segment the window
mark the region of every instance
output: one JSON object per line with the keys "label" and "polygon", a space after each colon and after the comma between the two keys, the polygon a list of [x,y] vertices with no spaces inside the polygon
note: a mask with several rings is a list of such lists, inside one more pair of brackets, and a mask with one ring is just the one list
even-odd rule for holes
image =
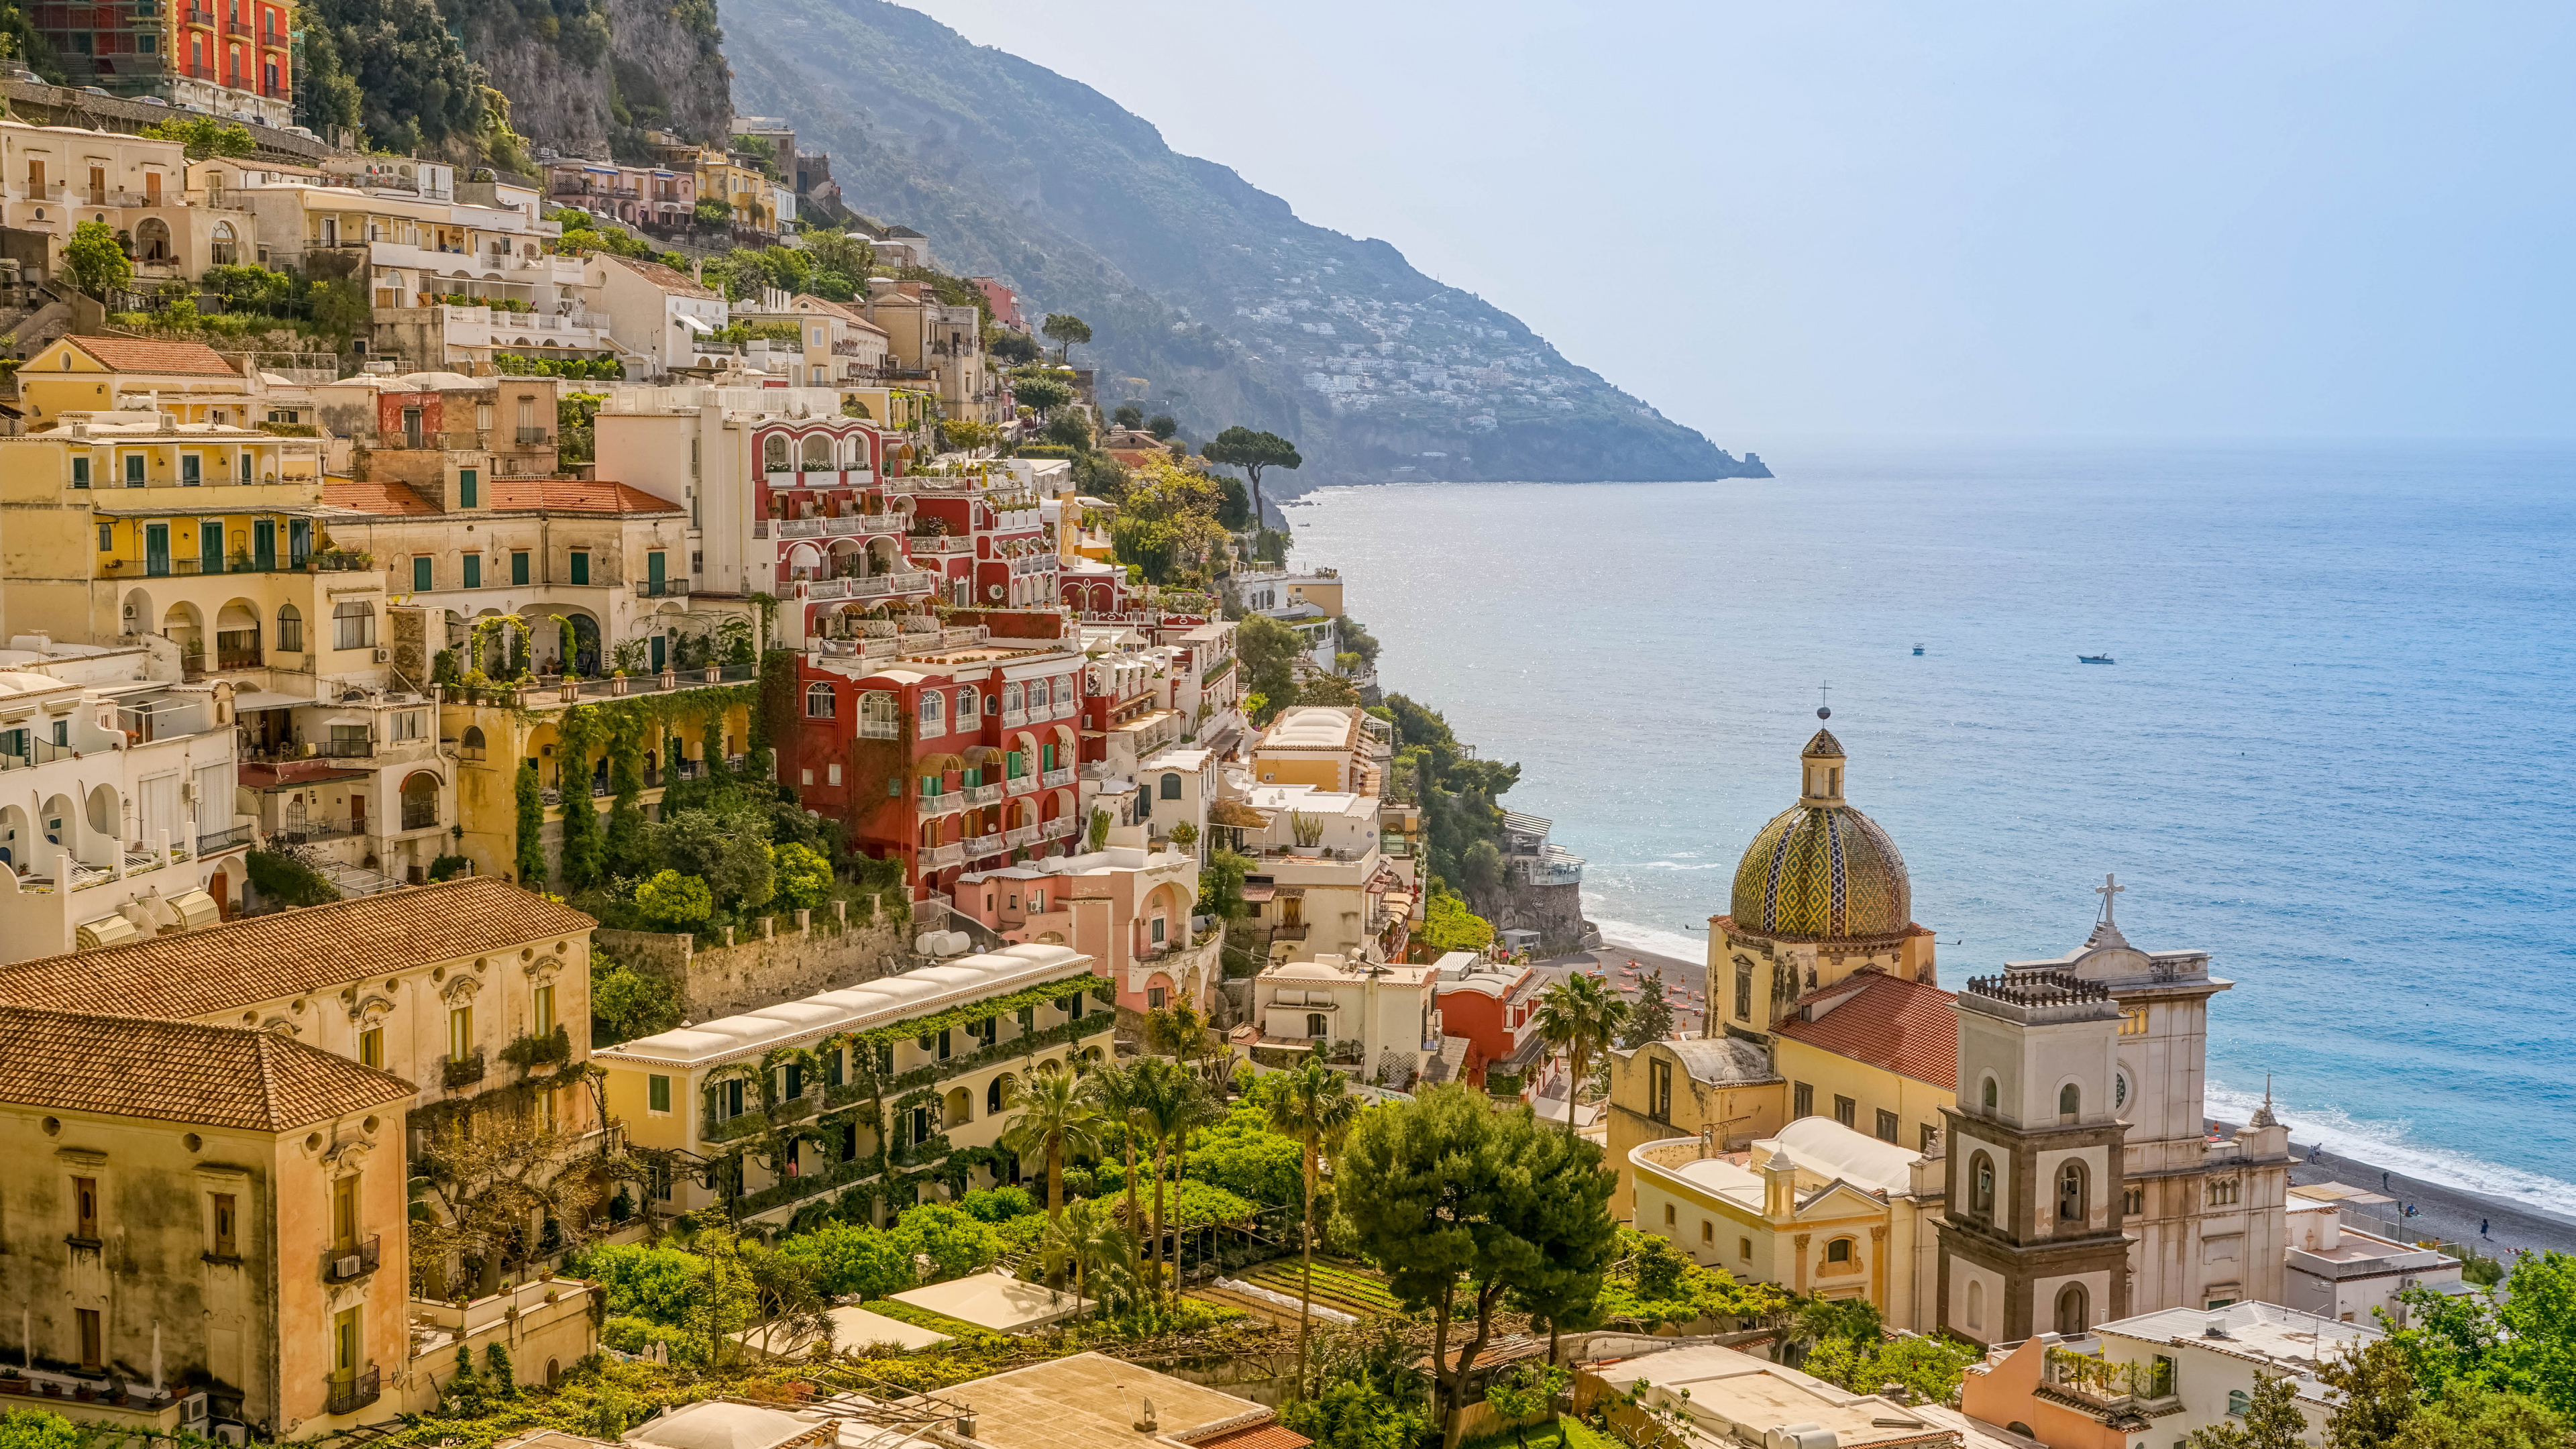
{"label": "window", "polygon": [[479,496],[479,478],[477,469],[465,468],[458,471],[458,507],[471,508],[478,506]]}
{"label": "window", "polygon": [[235,1195],[224,1193],[210,1194],[212,1232],[210,1254],[216,1258],[227,1259],[238,1257],[238,1207]]}
{"label": "window", "polygon": [[300,653],[304,650],[303,623],[299,609],[291,603],[280,607],[277,619],[277,647],[281,652]]}
{"label": "window", "polygon": [[949,1059],[953,1053],[953,1029],[943,1028],[938,1035],[937,1044],[937,1058],[943,1061]]}
{"label": "window", "polygon": [[1834,1119],[1840,1124],[1848,1128],[1856,1126],[1856,1100],[1845,1096],[1836,1095],[1834,1102]]}
{"label": "window", "polygon": [[427,711],[398,711],[391,716],[392,738],[397,742],[418,740],[426,737]]}
{"label": "window", "polygon": [[1815,1115],[1814,1110],[1814,1090],[1813,1085],[1801,1082],[1793,1085],[1793,1119]]}
{"label": "window", "polygon": [[826,771],[827,777],[826,784],[832,786],[839,786],[842,782],[842,767],[837,761],[827,764]]}
{"label": "window", "polygon": [[96,1178],[83,1176],[72,1178],[72,1193],[75,1212],[74,1238],[94,1242],[100,1240],[99,1197]]}
{"label": "window", "polygon": [[1753,1241],[1748,1237],[1739,1238],[1739,1259],[1749,1263],[1753,1257]]}
{"label": "window", "polygon": [[465,1062],[470,1058],[473,1048],[473,1014],[471,1005],[453,1007],[449,1013],[448,1034],[448,1059],[453,1062]]}
{"label": "window", "polygon": [[1667,1202],[1663,1208],[1663,1218],[1665,1225],[1670,1226],[1674,1225],[1676,1221],[1676,1208],[1674,1204]]}
{"label": "window", "polygon": [[1714,1227],[1713,1222],[1703,1219],[1701,1238],[1702,1244],[1712,1244],[1714,1237]]}
{"label": "window", "polygon": [[515,550],[510,555],[510,583],[515,586],[526,586],[530,580],[530,554],[524,550]]}
{"label": "window", "polygon": [[358,1232],[358,1178],[353,1175],[334,1179],[332,1186],[332,1240],[335,1251],[345,1253],[355,1249]]}
{"label": "window", "polygon": [[2058,1107],[2061,1123],[2071,1123],[2080,1116],[2081,1089],[2075,1084],[2069,1083],[2062,1087],[2059,1094]]}
{"label": "window", "polygon": [[[1149,987],[1147,993],[1149,1010],[1161,1010],[1166,1006],[1167,991],[1165,987]],[[1159,919],[1156,924],[1160,925]]]}
{"label": "window", "polygon": [[1322,1013],[1307,1013],[1307,1036],[1316,1039],[1324,1039],[1329,1037],[1329,1019]]}
{"label": "window", "polygon": [[919,704],[919,732],[923,735],[934,735],[943,733],[944,696],[936,690],[926,690],[921,693]]}
{"label": "window", "polygon": [[128,453],[123,456],[125,486],[132,488],[140,488],[146,486],[145,471],[146,461],[144,455],[139,453]]}
{"label": "window", "polygon": [[2241,1418],[2246,1416],[2251,1408],[2249,1394],[2243,1390],[2231,1390],[2228,1395],[2226,1413],[2230,1417]]}
{"label": "window", "polygon": [[2171,1356],[2157,1355],[2153,1357],[2148,1389],[2148,1397],[2166,1397],[2176,1393],[2177,1374],[2177,1361]]}
{"label": "window", "polygon": [[2121,1023],[2118,1034],[2124,1036],[2145,1035],[2148,1028],[2147,1010],[2144,1006],[2123,1008],[2121,1012]]}
{"label": "window", "polygon": [[[91,460],[86,457],[77,457],[72,460],[72,487],[85,489],[91,487]],[[102,543],[102,548],[108,546]]]}
{"label": "window", "polygon": [[977,719],[978,705],[977,691],[970,688],[956,691],[956,713],[957,727],[962,730],[971,727]]}
{"label": "window", "polygon": [[2206,1201],[2209,1206],[2235,1205],[2239,1200],[2239,1183],[2235,1178],[2209,1181],[2206,1190]]}
{"label": "window", "polygon": [[830,683],[818,682],[808,686],[805,695],[805,717],[816,719],[832,719],[836,714],[836,695],[833,687]]}
{"label": "window", "polygon": [[569,567],[570,583],[574,585],[587,585],[590,581],[590,556],[587,551],[575,550],[569,553]]}
{"label": "window", "polygon": [[1178,800],[1182,798],[1182,777],[1176,773],[1167,773],[1162,776],[1160,792],[1162,800]]}
{"label": "window", "polygon": [[1738,965],[1735,978],[1735,1014],[1740,1020],[1750,1021],[1753,1015],[1752,1002],[1753,976],[1751,968],[1745,965]]}
{"label": "window", "polygon": [[2069,1162],[2064,1165],[2059,1175],[2057,1213],[2061,1225],[2083,1225],[2088,1209],[2084,1168],[2079,1163]]}
{"label": "window", "polygon": [[2115,1113],[2126,1108],[2130,1094],[2130,1083],[2126,1071],[2119,1071],[2114,1074],[2113,1089]]}
{"label": "window", "polygon": [[181,486],[200,486],[203,480],[202,467],[202,456],[194,453],[187,453],[180,456],[180,478]]}
{"label": "window", "polygon": [[1995,1173],[1992,1161],[1984,1152],[1972,1155],[1969,1166],[1971,1211],[1982,1217],[1991,1217],[1994,1210],[1995,1194]]}
{"label": "window", "polygon": [[1880,1140],[1891,1143],[1897,1142],[1900,1126],[1897,1114],[1882,1109],[1875,1112],[1875,1136]]}
{"label": "window", "polygon": [[1654,1060],[1649,1062],[1649,1090],[1648,1113],[1657,1122],[1670,1123],[1672,1088],[1672,1063],[1661,1060]]}
{"label": "window", "polygon": [[550,984],[535,987],[531,994],[531,1019],[533,1033],[540,1035],[550,1035],[556,1027],[554,987]]}
{"label": "window", "polygon": [[2144,1200],[2145,1192],[2143,1187],[2125,1189],[2122,1196],[2122,1208],[2124,1216],[2136,1216],[2143,1215],[2145,1208]]}
{"label": "window", "polygon": [[361,1032],[359,1040],[359,1059],[362,1065],[380,1070],[384,1069],[383,1031],[382,1027],[372,1027]]}
{"label": "window", "polygon": [[100,1310],[78,1309],[76,1315],[82,1368],[89,1370],[97,1370],[103,1367],[102,1350],[102,1316]]}
{"label": "window", "polygon": [[1983,1282],[1971,1281],[1966,1294],[1966,1310],[1967,1326],[1972,1330],[1981,1330],[1983,1326],[1985,1292]]}
{"label": "window", "polygon": [[1995,1115],[1998,1108],[1998,1083],[1993,1077],[1987,1077],[1983,1083],[1981,1093],[1982,1112],[1989,1116]]}
{"label": "window", "polygon": [[479,589],[482,585],[482,556],[478,553],[468,553],[462,555],[461,568],[461,587],[468,589]]}
{"label": "window", "polygon": [[427,556],[416,556],[412,561],[412,589],[416,592],[426,592],[434,589],[434,560]]}
{"label": "window", "polygon": [[871,691],[862,695],[860,702],[859,738],[896,739],[900,737],[900,706],[898,698],[892,693],[885,691]]}
{"label": "window", "polygon": [[334,606],[334,647],[339,649],[372,648],[376,641],[376,618],[371,604],[365,601],[345,600]]}
{"label": "window", "polygon": [[1825,1260],[1828,1264],[1851,1264],[1853,1256],[1854,1240],[1849,1238],[1838,1238],[1831,1241],[1826,1245]]}

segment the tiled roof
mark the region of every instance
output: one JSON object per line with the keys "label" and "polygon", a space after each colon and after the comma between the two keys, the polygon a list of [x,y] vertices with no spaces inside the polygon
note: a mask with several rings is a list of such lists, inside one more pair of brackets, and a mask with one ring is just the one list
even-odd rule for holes
{"label": "tiled roof", "polygon": [[597,923],[588,915],[494,877],[473,877],[233,922],[196,932],[32,960],[0,968],[0,1002],[174,1018],[196,1017],[397,971],[591,930]]}
{"label": "tiled roof", "polygon": [[594,254],[602,261],[627,268],[646,281],[669,293],[703,299],[722,300],[719,293],[696,282],[687,274],[660,263],[602,252]]}
{"label": "tiled roof", "polygon": [[490,507],[503,510],[534,509],[611,513],[680,512],[679,506],[641,489],[620,482],[569,478],[500,477],[489,480]]}
{"label": "tiled roof", "polygon": [[211,347],[201,342],[156,340],[124,337],[75,335],[63,339],[120,372],[176,374],[232,374],[236,370]]}
{"label": "tiled roof", "polygon": [[1274,1421],[1256,1424],[1188,1441],[1198,1449],[1302,1449],[1314,1441]]}
{"label": "tiled roof", "polygon": [[30,1007],[0,1006],[0,1037],[9,1047],[0,1057],[0,1102],[23,1107],[280,1132],[344,1114],[410,1100],[415,1088],[402,1079],[268,1031]]}
{"label": "tiled roof", "polygon": [[1779,1034],[1947,1090],[1956,1090],[1957,1021],[1952,994],[1926,984],[1885,976],[1874,976],[1854,994],[1848,981],[1806,995],[1800,1004],[1838,998],[1840,1003],[1813,1021],[1790,1018],[1776,1028]]}
{"label": "tiled roof", "polygon": [[374,515],[421,515],[441,512],[436,504],[406,485],[397,482],[361,481],[326,477],[322,493],[322,502],[325,506]]}

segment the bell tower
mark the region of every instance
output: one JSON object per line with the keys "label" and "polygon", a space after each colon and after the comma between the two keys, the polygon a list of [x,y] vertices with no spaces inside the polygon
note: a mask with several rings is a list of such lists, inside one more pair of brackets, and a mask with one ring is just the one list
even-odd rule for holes
{"label": "bell tower", "polygon": [[1940,1325],[1981,1345],[2017,1341],[2041,1332],[2080,1333],[2129,1313],[2129,1275],[2122,1223],[2123,1127],[2114,1099],[2120,1008],[2104,986],[2055,971],[2016,971],[1972,980],[1958,996],[1957,1103],[1942,1110],[1946,1121],[1946,1202],[1938,1232]]}

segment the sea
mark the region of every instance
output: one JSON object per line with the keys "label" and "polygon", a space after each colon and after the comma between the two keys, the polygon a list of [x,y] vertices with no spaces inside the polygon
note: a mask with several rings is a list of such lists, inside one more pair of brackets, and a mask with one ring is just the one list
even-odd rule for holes
{"label": "sea", "polygon": [[2211,1114],[2239,1121],[2268,1091],[2297,1140],[2412,1176],[2576,1213],[2576,447],[2387,444],[2025,445],[1949,441],[1766,448],[1776,479],[1682,484],[1409,484],[1321,488],[1287,505],[1298,563],[1339,569],[1349,611],[1382,642],[1381,684],[1439,710],[1481,756],[1523,766],[1507,806],[1553,819],[1555,841],[1585,858],[1585,909],[1611,942],[1704,960],[1707,917],[1726,912],[1739,852],[1798,792],[1797,756],[1824,705],[1849,756],[1846,796],[1893,834],[1910,866],[1915,919],[1936,931],[1945,985],[2083,942],[2115,873],[2117,923],[2143,949],[2205,949],[2232,989],[2213,1000],[2207,1066]]}

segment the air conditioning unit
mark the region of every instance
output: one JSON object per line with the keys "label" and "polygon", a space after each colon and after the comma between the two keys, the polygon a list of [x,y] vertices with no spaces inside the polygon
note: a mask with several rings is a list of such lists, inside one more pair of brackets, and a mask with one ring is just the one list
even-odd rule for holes
{"label": "air conditioning unit", "polygon": [[335,1276],[344,1279],[354,1278],[363,1271],[363,1260],[361,1256],[353,1254],[337,1258],[335,1265]]}
{"label": "air conditioning unit", "polygon": [[205,1436],[210,1416],[210,1397],[204,1390],[184,1396],[179,1403],[179,1422],[182,1427],[201,1436]]}
{"label": "air conditioning unit", "polygon": [[390,649],[378,648],[373,651],[374,662],[381,664],[390,662],[391,654]]}
{"label": "air conditioning unit", "polygon": [[213,1438],[223,1443],[235,1446],[246,1446],[248,1442],[247,1426],[237,1422],[223,1422],[212,1424]]}

